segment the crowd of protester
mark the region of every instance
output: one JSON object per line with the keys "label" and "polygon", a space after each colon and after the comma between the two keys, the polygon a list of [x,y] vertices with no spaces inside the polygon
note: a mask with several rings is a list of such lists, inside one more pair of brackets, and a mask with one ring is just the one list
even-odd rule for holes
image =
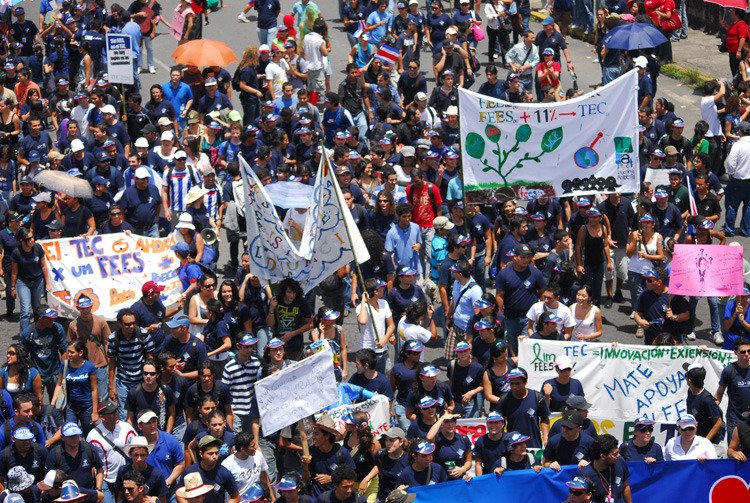
{"label": "crowd of protester", "polygon": [[[726,244],[743,204],[739,235],[750,238],[750,92],[748,30],[741,11],[732,10],[726,39],[733,79],[708,82],[691,138],[671,102],[656,95],[660,63],[671,60],[671,45],[688,36],[684,2],[605,2],[595,14],[587,0],[552,0],[540,32],[529,31],[530,1],[442,2],[347,0],[329,17],[311,0],[301,0],[284,16],[278,0],[257,0],[241,10],[237,21],[256,24],[260,45],[247,45],[234,74],[221,67],[174,66],[165,83],[142,90],[139,73],[156,73],[152,42],[161,23],[174,30],[167,12],[154,0],[137,0],[129,6],[66,0],[58,6],[45,0],[33,15],[19,5],[0,14],[0,217],[1,272],[6,319],[20,324],[0,374],[0,480],[5,501],[204,502],[298,501],[403,503],[414,500],[407,488],[509,470],[556,470],[576,464],[580,473],[567,484],[571,501],[632,501],[626,461],[646,462],[727,457],[745,462],[750,454],[750,319],[746,312],[750,289],[735,298],[708,298],[711,330],[700,339],[735,352],[737,360],[723,370],[718,389],[705,390],[706,369],[696,364],[686,370],[686,411],[677,422],[678,434],[661,445],[653,439],[654,421],[635,417],[633,437],[624,443],[597,431],[587,415],[591,407],[569,357],[555,359],[556,376],[537,390],[526,387],[530,374],[518,365],[519,340],[530,339],[597,342],[612,328],[602,322],[619,304],[631,312],[635,344],[682,345],[697,340],[696,299],[669,293],[669,266],[675,244]],[[463,202],[458,120],[458,87],[472,88],[489,97],[519,103],[563,101],[581,93],[561,88],[561,61],[577,79],[566,38],[575,29],[592,35],[604,85],[634,67],[638,72],[640,192],[474,205]],[[310,293],[291,278],[269,286],[252,272],[247,251],[240,155],[265,185],[289,182],[313,185],[323,154],[329,155],[345,200],[370,254],[370,260],[334,271]],[[164,306],[164,284],[144,282],[139,299],[109,322],[96,313],[90,296],[75,295],[76,317],[66,318],[45,297],[51,273],[39,240],[120,232],[152,237],[172,236],[183,293],[178,304]],[[267,435],[262,430],[253,383],[306,357],[321,339],[329,342],[337,379],[389,398],[392,427],[376,437],[363,413],[345,415],[343,432],[327,414]],[[606,31],[633,21],[653,23],[669,40],[652,51],[619,51],[602,45]],[[133,87],[112,86],[106,75],[105,33],[129,34],[135,54]],[[211,12],[224,8],[223,2],[182,0],[176,9],[185,20],[179,43],[202,39]],[[93,196],[85,199],[48,190],[34,178],[46,170],[64,171],[91,184]],[[308,208],[276,209],[293,243],[302,241]],[[458,417],[486,419],[487,433],[473,443],[456,429]],[[343,25],[350,48],[334,47],[329,31]],[[331,54],[349,55],[346,68],[333,69]],[[379,57],[378,49],[397,49],[398,58]],[[343,330],[346,318],[357,321],[354,335]],[[438,348],[442,356],[428,360],[427,348]],[[695,212],[691,210],[688,186],[695,195]]]}

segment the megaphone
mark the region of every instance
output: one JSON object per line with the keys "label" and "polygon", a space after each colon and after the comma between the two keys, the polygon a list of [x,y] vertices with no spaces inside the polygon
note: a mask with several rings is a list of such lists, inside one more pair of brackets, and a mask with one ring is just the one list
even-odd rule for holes
{"label": "megaphone", "polygon": [[200,233],[206,245],[212,245],[217,242],[218,238],[216,233],[213,229],[209,228],[204,228]]}

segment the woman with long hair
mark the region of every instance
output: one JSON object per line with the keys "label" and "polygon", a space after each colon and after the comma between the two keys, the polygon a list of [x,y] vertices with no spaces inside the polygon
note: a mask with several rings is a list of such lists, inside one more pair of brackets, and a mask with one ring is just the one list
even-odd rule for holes
{"label": "woman with long hair", "polygon": [[205,249],[205,243],[202,234],[198,232],[190,214],[188,212],[181,214],[173,232],[174,238],[176,243],[185,242],[189,247],[191,252],[195,252],[195,262],[199,263],[203,257]]}
{"label": "woman with long hair", "polygon": [[368,413],[361,411],[344,414],[345,433],[343,445],[350,453],[354,462],[357,475],[354,489],[361,494],[365,495],[368,503],[375,503],[378,491],[379,481],[377,477],[368,479],[366,484],[362,483],[375,467],[375,455],[381,449],[381,444],[375,437],[370,427]]}
{"label": "woman with long hair", "polygon": [[418,369],[417,375],[407,399],[407,415],[411,419],[416,419],[417,415],[417,410],[420,406],[421,400],[426,397],[433,399],[437,402],[437,413],[440,414],[447,410],[452,412],[454,408],[454,397],[447,382],[442,382],[438,381],[439,369],[429,363],[422,363]]}
{"label": "woman with long hair", "polygon": [[76,78],[77,91],[91,91],[96,78],[93,59],[90,53],[90,47],[89,42],[84,40],[79,44],[80,63]]}
{"label": "woman with long hair", "polygon": [[408,395],[412,388],[416,379],[417,368],[420,363],[420,357],[425,348],[422,344],[416,341],[407,341],[402,347],[398,355],[396,364],[393,366],[388,374],[392,389],[396,391],[396,395],[393,407],[394,414],[399,427],[405,431],[410,425],[410,420],[407,416],[406,411]]}
{"label": "woman with long hair", "polygon": [[505,54],[510,48],[510,33],[512,28],[505,4],[502,0],[490,0],[485,3],[484,11],[485,15],[488,20],[487,30],[487,34],[489,45],[489,62],[493,63],[497,54],[496,50],[499,45],[499,50],[500,59],[503,65],[505,61]]}
{"label": "woman with long hair", "polygon": [[368,162],[369,163],[362,163],[355,172],[355,176],[354,183],[361,188],[364,193],[365,199],[369,204],[368,208],[373,206],[373,193],[376,187],[377,187],[381,184],[379,179],[374,174],[374,169],[372,163]]}
{"label": "woman with long hair", "polygon": [[0,389],[6,390],[12,398],[23,392],[33,392],[39,399],[42,404],[42,399],[43,387],[40,373],[33,365],[28,350],[21,344],[12,344],[8,346],[6,360],[6,365],[0,369]]}
{"label": "woman with long hair", "polygon": [[206,314],[208,321],[202,328],[202,334],[204,342],[208,351],[208,356],[213,369],[217,375],[221,374],[226,363],[231,356],[230,351],[232,348],[232,344],[229,333],[228,324],[222,303],[217,299],[213,298],[206,301]]}
{"label": "woman with long hair", "polygon": [[[703,120],[696,121],[694,128],[694,135],[690,140],[692,148],[693,157],[700,153],[704,153],[709,155],[710,144],[706,136],[709,130],[709,126],[707,122]],[[688,160],[686,168],[690,172],[693,168],[693,164],[691,160]],[[708,167],[710,171],[713,166],[710,165]]]}
{"label": "woman with long hair", "polygon": [[98,413],[98,397],[97,370],[94,364],[87,359],[86,341],[78,339],[68,345],[67,355],[68,359],[68,365],[63,367],[63,371],[60,373],[51,403],[56,404],[62,392],[62,386],[64,381],[66,386],[66,397],[65,418],[66,422],[80,423],[85,436],[95,426],[99,418]]}
{"label": "woman with long hair", "polygon": [[246,48],[238,65],[237,72],[239,72],[239,96],[243,111],[243,128],[253,123],[259,114],[259,106],[260,100],[263,96],[263,82],[259,81],[258,74],[258,66],[259,62],[258,53],[258,46],[251,45]]}
{"label": "woman with long hair", "polygon": [[656,220],[651,214],[647,213],[639,218],[639,229],[631,232],[629,241],[626,247],[626,253],[629,258],[628,271],[628,278],[631,296],[631,308],[635,311],[637,299],[644,290],[646,282],[643,273],[660,264],[665,258],[662,236],[656,230]]}
{"label": "woman with long hair", "polygon": [[589,285],[592,289],[594,305],[599,306],[601,301],[601,290],[605,269],[611,272],[613,268],[613,261],[609,253],[609,241],[606,230],[602,224],[602,214],[597,208],[590,208],[587,215],[587,223],[579,229],[575,249],[578,268],[578,273],[582,276],[584,284]]}
{"label": "woman with long hair", "polygon": [[18,297],[20,304],[20,328],[22,333],[28,333],[31,324],[32,314],[39,311],[42,297],[47,289],[46,286],[49,279],[45,254],[41,246],[36,242],[32,231],[21,226],[16,236],[19,245],[13,252],[11,256],[11,296]]}
{"label": "woman with long hair", "polygon": [[176,119],[176,114],[173,105],[169,100],[165,99],[163,90],[160,84],[155,84],[150,87],[149,93],[150,98],[144,107],[146,112],[151,120],[152,124],[157,124],[160,118],[166,118],[170,120],[170,122],[175,123]]}
{"label": "woman with long hair", "polygon": [[437,339],[437,331],[433,315],[434,311],[433,306],[424,299],[419,299],[407,307],[402,318],[397,325],[397,342],[402,343],[405,341],[413,340],[424,343]]}
{"label": "woman with long hair", "polygon": [[[225,280],[220,285],[218,292],[218,299],[223,305],[226,320],[228,324],[230,337],[233,342],[237,340],[242,333],[247,332],[254,332],[251,317],[250,308],[245,304],[240,301],[239,291],[235,282],[231,280]],[[265,347],[267,340],[262,341]],[[259,340],[258,345],[262,342]]]}
{"label": "woman with long hair", "polygon": [[20,140],[21,130],[21,119],[15,111],[15,107],[10,98],[0,99],[0,147],[9,147],[14,148]]}
{"label": "woman with long hair", "polygon": [[372,228],[385,240],[388,231],[396,221],[395,202],[393,195],[390,191],[381,190],[377,195],[374,201],[374,208],[370,211],[369,218]]}
{"label": "woman with long hair", "polygon": [[576,303],[569,305],[575,325],[571,334],[571,340],[586,341],[597,341],[601,336],[603,332],[602,315],[599,307],[593,305],[592,298],[589,287],[583,284],[578,290],[576,294]]}
{"label": "woman with long hair", "polygon": [[435,444],[423,439],[419,439],[411,445],[411,463],[400,472],[396,483],[397,487],[403,485],[410,487],[432,485],[450,480],[444,469],[440,464],[433,462],[433,454],[436,448]]}
{"label": "woman with long hair", "polygon": [[515,366],[508,356],[509,352],[509,345],[502,341],[498,341],[490,348],[490,354],[483,377],[483,387],[485,400],[490,403],[490,410],[498,410],[502,400],[510,391],[510,387],[507,375]]}
{"label": "woman with long hair", "polygon": [[192,335],[201,336],[203,328],[209,321],[207,310],[207,304],[209,300],[216,299],[216,293],[217,281],[216,277],[208,274],[203,274],[199,281],[199,289],[198,294],[191,297],[188,308],[188,315],[190,322],[189,330]]}

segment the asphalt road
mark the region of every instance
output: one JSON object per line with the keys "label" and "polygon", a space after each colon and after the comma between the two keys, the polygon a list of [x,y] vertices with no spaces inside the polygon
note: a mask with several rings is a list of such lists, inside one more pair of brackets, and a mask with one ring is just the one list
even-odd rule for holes
{"label": "asphalt road", "polygon": [[[248,44],[259,44],[255,24],[240,24],[236,18],[243,4],[226,1],[224,9],[210,15],[210,25],[204,28],[204,37],[225,41],[239,57]],[[693,93],[692,89],[662,75],[658,81],[659,95],[666,97],[676,105],[676,113],[683,118],[688,125],[686,135],[700,118],[699,105],[700,97]],[[334,29],[329,31],[333,39],[332,63],[334,71],[330,85],[334,90],[344,77],[343,71],[346,64],[349,45],[345,35],[340,29],[341,24],[336,22],[338,15],[337,3],[333,0],[320,0],[316,2],[327,20],[332,21]],[[617,341],[623,343],[636,343],[640,341],[634,337],[635,325],[630,316],[629,292],[625,289],[625,303],[616,305],[604,312],[604,334],[601,341]],[[585,91],[600,81],[600,69],[590,45],[571,39],[569,45],[580,88]],[[168,68],[173,64],[170,55],[176,47],[176,41],[170,37],[166,28],[162,25],[154,42],[157,73],[153,75],[147,73],[141,74],[142,86],[145,90],[153,84],[168,81]],[[708,344],[709,315],[706,301],[698,303],[697,341],[692,344]],[[8,322],[0,317],[0,347],[5,348],[13,339],[17,340],[18,324]],[[350,314],[345,323],[348,346],[354,349],[359,347],[359,338],[354,315]],[[484,65],[487,61],[487,41],[480,43],[480,59]],[[161,2],[165,13],[170,13],[178,3],[173,0]],[[290,13],[293,4],[292,0],[281,0],[282,14]],[[436,358],[442,354],[442,350],[429,349],[427,358]],[[571,86],[570,76],[566,71],[562,82],[566,88]],[[746,238],[733,238],[739,241],[747,252],[749,242]],[[474,90],[484,81],[483,73],[474,86]],[[428,77],[430,89],[434,84],[434,79]],[[533,24],[532,28],[537,31],[541,28],[538,24]],[[540,0],[536,0],[531,4],[536,7]],[[226,248],[221,256],[228,257]],[[238,109],[240,103],[234,100]],[[228,69],[233,72],[234,65]]]}

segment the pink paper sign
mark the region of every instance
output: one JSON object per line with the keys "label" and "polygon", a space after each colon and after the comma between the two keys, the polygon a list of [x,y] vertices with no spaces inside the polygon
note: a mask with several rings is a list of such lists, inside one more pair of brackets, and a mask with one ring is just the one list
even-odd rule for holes
{"label": "pink paper sign", "polygon": [[685,245],[677,244],[675,248],[671,268],[669,288],[669,293],[682,295],[703,297],[714,296],[720,297],[743,294],[743,248],[731,246],[713,245]]}

